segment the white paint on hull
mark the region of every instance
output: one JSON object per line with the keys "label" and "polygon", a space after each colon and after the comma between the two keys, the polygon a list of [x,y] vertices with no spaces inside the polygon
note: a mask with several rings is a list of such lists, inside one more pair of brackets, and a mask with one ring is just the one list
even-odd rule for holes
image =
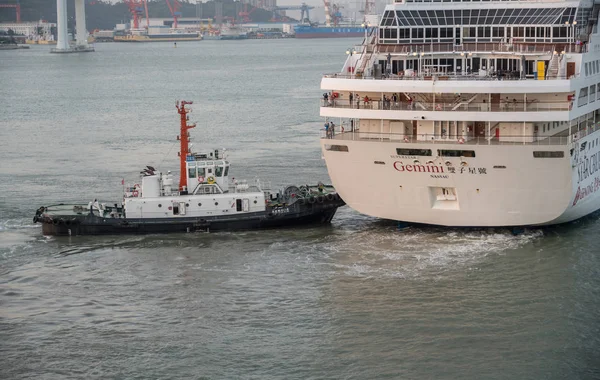
{"label": "white paint on hull", "polygon": [[[586,215],[600,208],[600,132],[596,132],[570,145],[481,145],[433,144],[356,140],[321,139],[323,153],[333,185],[348,205],[361,213],[376,217],[407,222],[449,226],[512,226],[545,225],[568,222]],[[462,149],[475,151],[476,157],[438,157],[439,149]],[[396,148],[432,149],[432,156],[397,156]],[[564,158],[534,158],[533,151],[563,152]],[[333,144],[346,145],[349,152],[327,150],[324,146]]]}

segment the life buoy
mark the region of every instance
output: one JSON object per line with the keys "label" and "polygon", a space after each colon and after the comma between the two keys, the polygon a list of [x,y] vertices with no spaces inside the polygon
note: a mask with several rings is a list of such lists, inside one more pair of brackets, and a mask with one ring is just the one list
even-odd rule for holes
{"label": "life buoy", "polygon": [[133,191],[133,194],[132,192],[133,197],[138,197],[139,193],[138,191]]}
{"label": "life buoy", "polygon": [[209,176],[207,179],[207,183],[210,184],[214,184],[215,182],[215,178],[213,176]]}
{"label": "life buoy", "polygon": [[204,177],[202,176],[198,176],[198,181],[199,183],[203,183],[204,181]]}
{"label": "life buoy", "polygon": [[459,144],[463,144],[465,143],[465,139],[461,137],[461,138],[458,139]]}

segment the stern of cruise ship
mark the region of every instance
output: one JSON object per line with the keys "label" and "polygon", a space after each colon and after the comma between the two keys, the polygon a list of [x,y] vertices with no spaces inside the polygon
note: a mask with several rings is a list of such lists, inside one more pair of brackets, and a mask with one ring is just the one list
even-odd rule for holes
{"label": "stern of cruise ship", "polygon": [[[340,72],[324,75],[320,85],[324,92],[320,112],[326,123],[321,140],[322,151],[333,185],[349,206],[366,215],[405,222],[467,227],[548,225],[574,220],[600,208],[600,131],[600,44],[596,22],[600,7],[577,1],[499,1],[494,4],[452,1],[442,3],[404,0],[387,6],[377,28],[366,34],[363,43],[346,51],[346,60]],[[423,21],[415,22],[415,14]]]}

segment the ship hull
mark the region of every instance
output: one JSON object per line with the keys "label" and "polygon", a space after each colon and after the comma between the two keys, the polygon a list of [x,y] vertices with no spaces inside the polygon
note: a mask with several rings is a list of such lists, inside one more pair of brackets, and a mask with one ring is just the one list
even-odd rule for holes
{"label": "ship hull", "polygon": [[163,233],[175,233],[201,231],[208,232],[284,228],[307,225],[326,224],[330,222],[339,207],[343,206],[344,202],[337,195],[332,199],[315,197],[314,202],[304,201],[280,207],[269,207],[263,212],[255,212],[242,215],[226,215],[194,217],[160,218],[110,218],[93,215],[89,213],[78,215],[48,215],[40,212],[33,220],[42,224],[43,235],[67,236],[88,235],[154,234]]}
{"label": "ship hull", "polygon": [[[371,141],[346,139],[322,139],[321,144],[331,180],[337,191],[350,207],[365,215],[403,222],[458,227],[507,227],[552,225],[573,221],[600,209],[600,144],[593,143],[600,135],[597,131],[569,145],[531,145],[525,144],[499,145],[465,145],[420,142],[416,143]],[[439,150],[454,150],[458,148],[475,152],[475,157],[437,157]],[[431,157],[398,155],[397,148],[432,149]],[[534,152],[560,152],[561,157],[549,158],[534,158]],[[335,145],[345,147],[331,149]]]}

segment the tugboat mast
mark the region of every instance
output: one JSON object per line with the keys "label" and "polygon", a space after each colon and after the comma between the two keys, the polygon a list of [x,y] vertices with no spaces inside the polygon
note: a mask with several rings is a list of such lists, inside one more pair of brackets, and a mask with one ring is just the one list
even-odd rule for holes
{"label": "tugboat mast", "polygon": [[179,190],[182,191],[186,190],[187,182],[187,176],[186,163],[187,157],[190,153],[189,148],[189,134],[188,130],[195,127],[196,124],[187,125],[187,113],[190,111],[184,106],[193,104],[193,102],[183,101],[176,103],[176,107],[180,116],[180,135],[177,137],[180,141],[180,150],[179,154],[180,158],[180,177]]}

